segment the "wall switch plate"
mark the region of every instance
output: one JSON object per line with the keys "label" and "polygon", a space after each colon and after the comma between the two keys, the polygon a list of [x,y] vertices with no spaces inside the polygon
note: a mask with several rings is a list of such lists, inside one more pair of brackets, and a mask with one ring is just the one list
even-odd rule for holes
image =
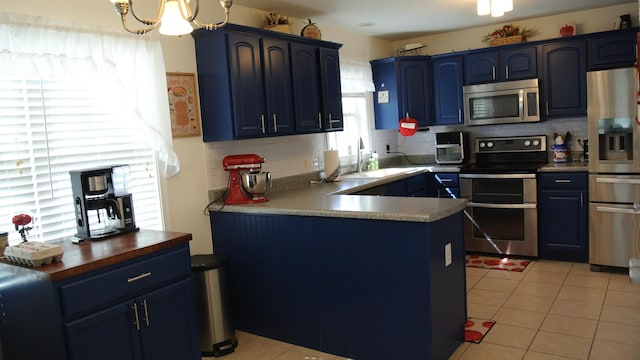
{"label": "wall switch plate", "polygon": [[444,249],[445,251],[445,267],[451,265],[452,261],[451,243],[447,243],[449,244],[446,244]]}

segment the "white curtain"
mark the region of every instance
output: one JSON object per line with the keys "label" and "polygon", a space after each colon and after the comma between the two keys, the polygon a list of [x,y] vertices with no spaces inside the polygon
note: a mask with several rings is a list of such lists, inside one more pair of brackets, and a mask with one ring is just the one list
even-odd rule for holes
{"label": "white curtain", "polygon": [[179,161],[172,147],[169,108],[166,90],[166,73],[161,45],[157,37],[143,37],[64,25],[53,24],[41,17],[0,13],[0,74],[33,76],[43,79],[91,79],[103,93],[104,106],[118,109],[119,116],[111,121],[125,131],[133,131],[146,139],[149,145],[158,154],[159,168],[162,175],[169,177],[179,172]]}
{"label": "white curtain", "polygon": [[341,89],[343,94],[361,94],[367,92],[374,92],[375,90],[374,84],[372,78],[372,72],[370,64],[366,63],[346,62],[341,62],[340,65]]}

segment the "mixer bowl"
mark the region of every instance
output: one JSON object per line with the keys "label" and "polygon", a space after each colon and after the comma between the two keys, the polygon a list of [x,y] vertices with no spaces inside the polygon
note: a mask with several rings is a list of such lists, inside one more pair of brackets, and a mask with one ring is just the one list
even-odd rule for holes
{"label": "mixer bowl", "polygon": [[270,188],[272,183],[271,178],[271,174],[268,172],[250,172],[242,172],[240,175],[243,190],[250,194],[255,195],[260,195],[265,193],[268,188]]}

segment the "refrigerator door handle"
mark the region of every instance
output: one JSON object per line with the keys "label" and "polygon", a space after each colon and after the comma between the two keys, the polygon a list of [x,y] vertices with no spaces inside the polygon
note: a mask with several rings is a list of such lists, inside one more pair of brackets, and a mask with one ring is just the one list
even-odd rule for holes
{"label": "refrigerator door handle", "polygon": [[637,210],[640,210],[640,205],[639,203],[635,203],[632,208],[622,208],[618,207],[602,206],[596,206],[596,210],[602,212],[616,213],[629,214],[635,214],[640,215],[640,212]]}
{"label": "refrigerator door handle", "polygon": [[626,178],[604,177],[597,177],[595,182],[601,183],[622,184],[630,184],[635,185],[640,184],[640,178]]}

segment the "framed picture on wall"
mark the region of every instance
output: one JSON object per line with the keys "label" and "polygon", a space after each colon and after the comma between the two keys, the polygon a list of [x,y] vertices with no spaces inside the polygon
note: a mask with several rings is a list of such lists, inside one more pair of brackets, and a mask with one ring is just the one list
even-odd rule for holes
{"label": "framed picture on wall", "polygon": [[198,104],[198,100],[197,87],[194,73],[183,73],[171,72],[167,74],[167,90],[169,102],[172,136],[177,137],[199,136],[201,132],[200,127],[200,110]]}

